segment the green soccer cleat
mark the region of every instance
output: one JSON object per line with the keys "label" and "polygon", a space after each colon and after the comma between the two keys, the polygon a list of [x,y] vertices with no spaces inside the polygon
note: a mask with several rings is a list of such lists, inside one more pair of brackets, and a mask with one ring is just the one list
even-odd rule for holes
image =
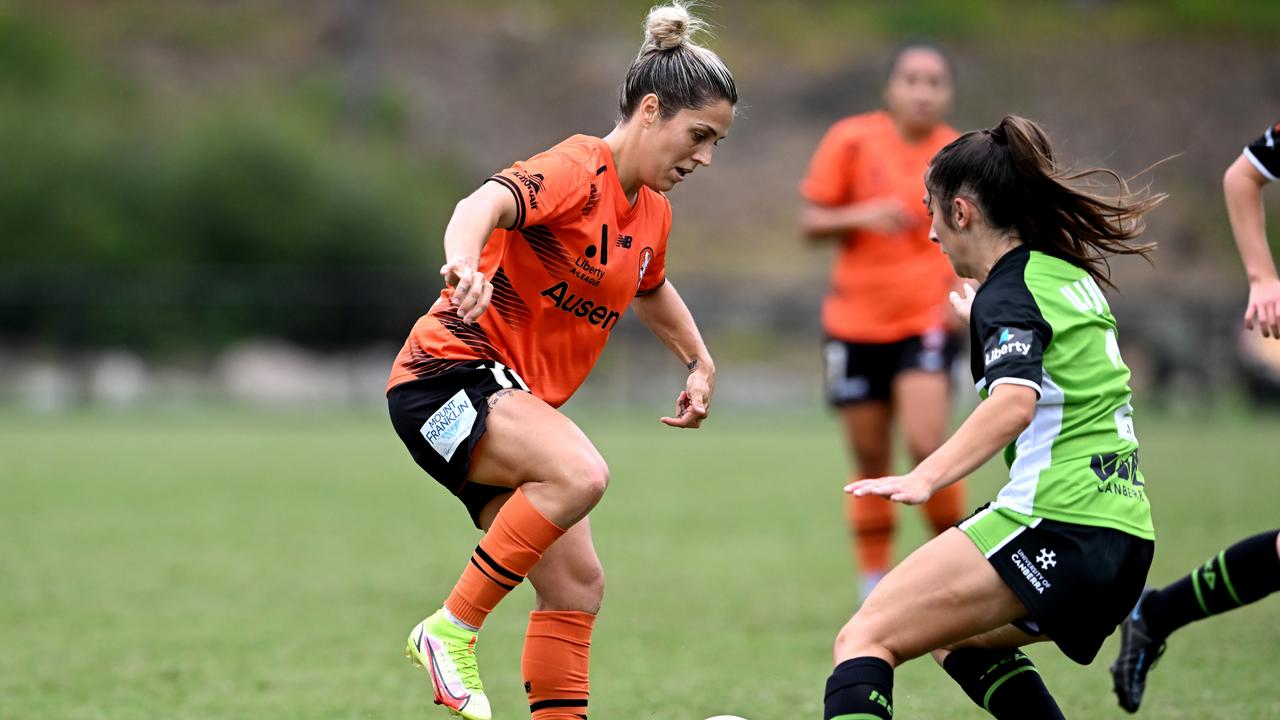
{"label": "green soccer cleat", "polygon": [[1121,648],[1117,658],[1110,668],[1113,679],[1113,685],[1119,705],[1128,713],[1137,713],[1143,697],[1148,673],[1166,649],[1165,638],[1152,636],[1142,612],[1143,603],[1149,595],[1155,592],[1155,588],[1146,588],[1142,593],[1133,611],[1126,617],[1121,626]]}
{"label": "green soccer cleat", "polygon": [[492,720],[490,704],[480,679],[475,654],[476,634],[461,628],[448,620],[442,609],[418,624],[409,635],[405,655],[413,664],[427,669],[432,682],[436,703],[444,706],[454,715],[469,720]]}

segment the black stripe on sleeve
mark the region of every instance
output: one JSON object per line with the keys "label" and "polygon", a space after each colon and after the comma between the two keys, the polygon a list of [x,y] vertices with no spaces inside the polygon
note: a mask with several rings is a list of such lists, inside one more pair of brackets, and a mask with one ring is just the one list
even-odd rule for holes
{"label": "black stripe on sleeve", "polygon": [[515,230],[523,227],[525,219],[527,214],[526,209],[525,200],[519,189],[511,179],[499,174],[490,177],[486,182],[495,182],[502,185],[508,189],[516,200],[517,208],[515,222],[506,230]]}

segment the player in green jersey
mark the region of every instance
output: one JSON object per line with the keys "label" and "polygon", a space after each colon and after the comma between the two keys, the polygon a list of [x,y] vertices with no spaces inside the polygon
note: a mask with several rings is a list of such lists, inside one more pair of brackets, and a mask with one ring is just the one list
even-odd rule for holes
{"label": "player in green jersey", "polygon": [[[835,669],[826,684],[824,719],[837,720],[891,718],[893,667],[930,652],[976,703],[998,718],[1061,718],[1061,713],[1032,663],[1017,648],[1038,641],[1054,641],[1069,658],[1086,665],[1126,615],[1142,590],[1155,544],[1130,407],[1129,372],[1119,354],[1115,321],[1100,287],[1109,285],[1107,257],[1119,254],[1146,254],[1153,246],[1137,244],[1145,214],[1165,196],[1130,192],[1121,177],[1108,170],[1063,171],[1046,136],[1034,122],[1009,115],[994,128],[965,134],[935,155],[925,179],[925,202],[933,219],[931,233],[960,276],[979,279],[980,290],[953,301],[969,321],[973,375],[982,401],[953,437],[907,475],[851,482],[846,491],[915,505],[974,470],[1003,449],[1011,478],[992,503],[917,550],[886,576],[835,639]],[[1083,191],[1079,182],[1097,174],[1116,181],[1119,190],[1109,198]]]}
{"label": "player in green jersey", "polygon": [[[1189,623],[1252,603],[1280,589],[1280,530],[1270,530],[1240,541],[1224,549],[1184,577],[1161,589],[1147,589],[1122,625],[1120,654],[1110,668],[1119,705],[1129,712],[1137,712],[1145,692],[1147,675],[1164,651],[1169,634]],[[1224,192],[1231,226],[1251,285],[1243,323],[1248,330],[1259,329],[1263,337],[1280,338],[1280,282],[1266,239],[1261,188],[1280,177],[1280,122],[1246,147],[1224,174]]]}

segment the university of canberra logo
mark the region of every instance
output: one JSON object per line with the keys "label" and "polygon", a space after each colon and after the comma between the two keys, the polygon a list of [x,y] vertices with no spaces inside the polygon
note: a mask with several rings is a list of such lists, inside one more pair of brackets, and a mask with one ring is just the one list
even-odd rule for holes
{"label": "university of canberra logo", "polygon": [[1010,355],[1028,356],[1032,346],[1032,334],[1030,330],[1010,328],[1004,328],[987,343],[984,356],[985,366],[989,367],[996,362]]}

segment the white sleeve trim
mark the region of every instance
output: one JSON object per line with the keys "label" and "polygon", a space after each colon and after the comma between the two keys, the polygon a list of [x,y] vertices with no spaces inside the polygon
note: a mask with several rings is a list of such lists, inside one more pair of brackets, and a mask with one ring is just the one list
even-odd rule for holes
{"label": "white sleeve trim", "polygon": [[1263,163],[1253,154],[1249,147],[1245,147],[1243,151],[1244,156],[1249,160],[1254,167],[1270,181],[1276,181],[1280,179],[1265,167]]}
{"label": "white sleeve trim", "polygon": [[1031,388],[1036,391],[1038,399],[1043,395],[1041,386],[1037,383],[1026,379],[1014,377],[1001,377],[993,381],[990,385],[988,391],[988,395],[993,392],[996,387],[1002,384],[1012,384],[1019,385]]}

